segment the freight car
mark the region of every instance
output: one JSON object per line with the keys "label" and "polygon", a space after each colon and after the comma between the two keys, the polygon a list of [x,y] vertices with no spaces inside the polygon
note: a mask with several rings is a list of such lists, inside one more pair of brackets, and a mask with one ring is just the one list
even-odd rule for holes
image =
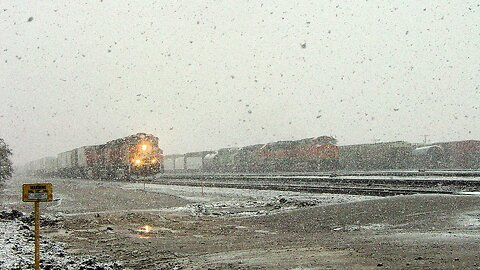
{"label": "freight car", "polygon": [[203,151],[199,152],[192,152],[185,154],[185,170],[188,171],[204,171],[206,170],[205,165],[205,157],[207,156],[216,153],[213,151]]}
{"label": "freight car", "polygon": [[164,170],[170,172],[177,171],[181,171],[185,169],[184,159],[184,155],[180,155],[176,154],[178,155],[165,155],[164,158]]}
{"label": "freight car", "polygon": [[30,175],[39,174],[45,175],[49,175],[53,174],[56,169],[57,164],[56,162],[56,158],[52,157],[45,157],[38,160],[32,161],[27,163],[24,167],[23,171],[28,174]]}
{"label": "freight car", "polygon": [[239,147],[235,147],[231,148],[224,148],[220,149],[216,152],[207,155],[204,160],[205,162],[205,170],[211,172],[215,172],[224,173],[231,172],[235,171],[235,161],[240,149]]}
{"label": "freight car", "polygon": [[265,144],[258,144],[242,147],[222,148],[215,152],[207,155],[204,159],[205,163],[204,167],[205,171],[212,172],[222,173],[243,172],[253,172],[264,171],[263,167],[262,169],[263,163],[259,163],[259,157],[261,149]]}
{"label": "freight car", "polygon": [[439,169],[462,170],[466,169],[469,170],[476,170],[480,169],[480,141],[476,140],[466,140],[464,141],[440,142],[416,148],[414,154],[416,158],[415,162],[415,166],[419,168],[432,168]]}
{"label": "freight car", "polygon": [[415,169],[423,170],[426,169],[436,169],[440,168],[445,167],[445,151],[441,146],[437,145],[430,145],[428,146],[422,146],[414,149],[412,153],[413,155],[413,165]]}
{"label": "freight car", "polygon": [[350,145],[340,146],[340,165],[343,170],[380,170],[403,169],[407,169],[412,166],[413,158],[412,153],[414,146],[410,143],[402,141],[397,141],[393,142],[389,142],[369,144]]}
{"label": "freight car", "polygon": [[199,171],[207,172],[212,171],[209,165],[209,157],[213,155],[216,151],[202,151],[200,152],[193,152],[187,153],[183,155],[166,155],[164,159],[165,161],[165,171],[170,172],[201,172]]}
{"label": "freight car", "polygon": [[96,179],[124,179],[134,175],[139,175],[143,176],[152,175],[163,171],[164,167],[163,160],[163,151],[158,146],[158,138],[150,134],[140,133],[111,141],[101,145],[85,146],[64,152],[58,154],[56,158],[41,159],[31,163],[35,165],[30,171],[31,174],[42,175],[51,175],[63,177],[72,177]]}

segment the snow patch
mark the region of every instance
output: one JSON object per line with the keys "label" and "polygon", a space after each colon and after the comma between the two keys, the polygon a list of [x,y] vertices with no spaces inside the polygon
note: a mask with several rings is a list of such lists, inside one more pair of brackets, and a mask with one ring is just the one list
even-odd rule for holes
{"label": "snow patch", "polygon": [[[0,214],[0,269],[34,269],[34,234],[30,218],[22,213],[14,210],[10,212],[3,210]],[[40,243],[41,258],[40,269],[68,270],[79,269],[101,269],[105,270],[124,269],[122,265],[116,262],[112,263],[100,263],[95,256],[78,256],[70,254],[66,251],[67,247],[65,244],[52,241],[41,236]],[[46,219],[44,224],[53,224],[56,222]]]}
{"label": "snow patch", "polygon": [[146,184],[145,186],[141,183],[127,183],[122,188],[129,190],[145,190],[147,192],[155,192],[183,198],[193,203],[184,207],[180,207],[156,210],[156,211],[181,212],[196,216],[215,216],[222,217],[227,216],[246,217],[267,215],[300,208],[343,203],[379,198],[371,196],[362,196],[339,194],[321,194],[298,192],[266,190],[234,189],[235,188],[198,187],[180,186],[156,184]]}

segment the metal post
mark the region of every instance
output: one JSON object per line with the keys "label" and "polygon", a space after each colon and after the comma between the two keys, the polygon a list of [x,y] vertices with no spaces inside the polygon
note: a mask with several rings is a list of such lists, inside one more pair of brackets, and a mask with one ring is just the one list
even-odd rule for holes
{"label": "metal post", "polygon": [[40,270],[40,265],[39,242],[39,217],[39,202],[37,201],[35,202],[34,203],[34,212],[35,232],[34,230],[35,235],[34,238],[35,238],[34,242],[35,248],[34,254],[35,262],[35,270]]}

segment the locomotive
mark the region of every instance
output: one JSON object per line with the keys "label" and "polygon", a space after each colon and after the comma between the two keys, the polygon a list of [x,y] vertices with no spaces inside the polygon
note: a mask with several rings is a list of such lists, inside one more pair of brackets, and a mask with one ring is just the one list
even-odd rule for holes
{"label": "locomotive", "polygon": [[268,171],[319,171],[332,170],[338,168],[339,154],[339,149],[334,138],[327,136],[322,136],[320,137],[310,138],[294,141],[283,141],[267,144],[262,147],[260,153],[260,160],[262,167]]}
{"label": "locomotive", "polygon": [[158,138],[153,135],[144,133],[140,133],[111,141],[101,145],[85,146],[58,154],[56,158],[49,157],[34,161],[27,165],[32,174],[47,175],[65,177],[73,177],[95,179],[127,179],[133,176],[144,176],[153,175],[163,171],[163,150],[158,147]]}

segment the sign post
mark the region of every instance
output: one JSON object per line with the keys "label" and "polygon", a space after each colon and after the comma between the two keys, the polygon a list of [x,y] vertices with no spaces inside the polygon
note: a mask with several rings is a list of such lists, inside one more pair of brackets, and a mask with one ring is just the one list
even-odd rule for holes
{"label": "sign post", "polygon": [[34,213],[35,231],[34,229],[35,237],[34,245],[35,250],[34,254],[35,264],[35,270],[40,270],[40,258],[39,247],[40,229],[39,231],[40,223],[40,212],[39,206],[40,202],[49,202],[53,200],[52,185],[51,183],[40,183],[36,184],[23,184],[22,189],[22,198],[23,202],[34,202]]}
{"label": "sign post", "polygon": [[35,221],[34,219],[35,224],[34,235],[35,233],[34,240],[34,247],[35,253],[34,251],[35,266],[35,270],[39,270],[40,269],[39,262],[40,260],[39,247],[39,203],[37,200],[35,203],[34,201],[34,215]]}

